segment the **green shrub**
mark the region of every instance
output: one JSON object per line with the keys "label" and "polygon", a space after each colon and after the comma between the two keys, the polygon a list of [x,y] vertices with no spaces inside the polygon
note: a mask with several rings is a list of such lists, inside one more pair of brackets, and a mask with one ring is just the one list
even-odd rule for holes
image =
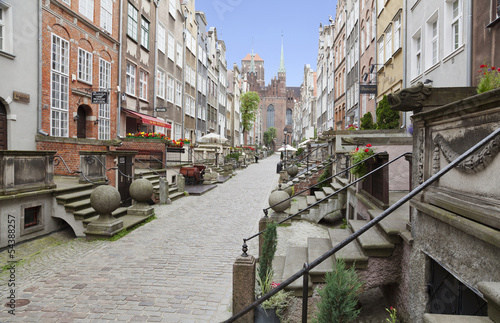
{"label": "green shrub", "polygon": [[334,265],[332,272],[327,273],[326,278],[326,284],[319,292],[321,300],[318,304],[318,312],[316,316],[315,322],[320,323],[343,322],[351,322],[355,320],[359,314],[360,310],[356,310],[356,306],[361,289],[362,283],[358,278],[354,266],[349,269],[345,269],[345,263],[342,259],[338,259]]}
{"label": "green shrub", "polygon": [[261,249],[261,254],[259,259],[258,276],[258,280],[262,281],[262,282],[266,281],[266,277],[269,271],[272,271],[272,264],[276,250],[277,244],[277,226],[275,222],[270,222],[267,226],[266,230],[264,234],[264,238],[263,245]]}
{"label": "green shrub", "polygon": [[322,183],[321,184],[320,182],[329,178],[332,176],[330,168],[331,168],[331,165],[330,165],[325,168],[324,168],[323,172],[319,177],[317,181],[317,183],[320,183],[320,184],[315,185],[316,188],[328,187],[329,186],[331,181],[326,181]]}
{"label": "green shrub", "polygon": [[361,119],[361,124],[360,128],[361,130],[365,130],[376,129],[376,125],[373,121],[373,118],[371,112],[367,112]]}
{"label": "green shrub", "polygon": [[377,129],[399,129],[399,118],[400,120],[399,112],[392,110],[387,98],[385,95],[381,101],[380,101],[376,110],[377,122]]}

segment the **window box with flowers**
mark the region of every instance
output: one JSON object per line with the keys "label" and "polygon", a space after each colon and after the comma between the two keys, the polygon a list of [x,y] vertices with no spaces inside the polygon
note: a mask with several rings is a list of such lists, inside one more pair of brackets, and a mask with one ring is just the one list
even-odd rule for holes
{"label": "window box with flowers", "polygon": [[478,80],[477,92],[478,94],[486,92],[500,87],[500,69],[493,66],[489,67],[488,65],[484,64],[480,66]]}
{"label": "window box with flowers", "polygon": [[358,178],[364,176],[367,172],[367,160],[363,163],[359,163],[362,161],[375,154],[375,150],[370,143],[364,147],[358,147],[350,152],[351,161],[351,165],[359,164],[350,169],[351,173]]}

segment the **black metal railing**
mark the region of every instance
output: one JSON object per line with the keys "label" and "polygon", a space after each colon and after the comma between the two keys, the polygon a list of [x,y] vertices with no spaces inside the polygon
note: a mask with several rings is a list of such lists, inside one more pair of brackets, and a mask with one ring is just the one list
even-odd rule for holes
{"label": "black metal railing", "polygon": [[63,158],[63,157],[57,155],[56,154],[51,161],[54,166],[57,166],[62,162],[69,174],[80,174],[85,180],[86,181],[94,185],[107,185],[109,182],[108,178],[106,177],[104,182],[94,182],[91,180],[80,170],[71,171],[67,164]]}
{"label": "black metal railing", "polygon": [[[328,162],[328,163],[321,166],[321,164],[317,164],[309,169],[307,169],[302,172],[298,173],[293,177],[289,178],[288,181],[292,181],[297,178],[301,176],[305,173],[310,172],[310,173],[306,175],[303,179],[303,180],[308,178],[320,171],[330,166],[334,163],[338,161],[338,158],[335,158],[335,159]],[[284,190],[294,185],[293,183],[288,186],[284,188],[281,189]]]}
{"label": "black metal railing", "polygon": [[[87,155],[89,156],[85,156],[84,159],[88,164],[91,164],[95,162],[96,159],[102,167],[107,171],[117,170],[121,175],[127,178],[131,179],[135,179],[136,177],[132,175],[133,176],[130,176],[122,172],[119,167],[115,166],[108,169],[97,156],[93,155]],[[109,181],[106,175],[106,183],[110,182]],[[142,174],[143,173],[139,174],[139,178],[142,178]],[[84,177],[86,176],[82,174]]]}
{"label": "black metal railing", "polygon": [[[286,170],[291,167],[295,165],[303,163],[305,159],[306,164],[306,168],[309,169],[310,159],[311,156],[315,153],[316,153],[316,157],[318,151],[326,146],[327,145],[321,145],[308,152],[304,155],[305,156],[301,155],[296,157],[297,158],[292,158],[290,161],[290,165],[287,167],[284,167],[284,170]],[[285,166],[286,166],[286,160],[285,162]]]}
{"label": "black metal railing", "polygon": [[[224,322],[228,323],[233,322],[252,310],[265,301],[273,296],[299,278],[303,275],[303,295],[302,318],[303,323],[307,322],[308,279],[309,271],[317,266],[363,234],[404,204],[421,192],[423,190],[454,168],[489,141],[500,134],[500,127],[447,165],[439,171],[410,192],[394,204],[392,205],[357,231],[327,252],[310,263],[305,263],[304,268],[290,277],[268,293],[264,295],[235,315]],[[384,166],[382,166],[371,172],[374,172]],[[243,256],[248,256],[245,250]]]}
{"label": "black metal railing", "polygon": [[[280,204],[285,202],[307,191],[316,186],[326,182],[343,173],[350,170],[350,169],[375,157],[382,154],[387,154],[387,152],[380,152],[374,154],[363,160],[325,179],[303,190],[296,193],[288,198],[281,201],[262,210],[267,218],[269,209]],[[377,170],[382,168],[378,168],[353,182],[356,183],[362,179],[363,179]],[[388,163],[383,165],[383,166],[387,165],[409,153],[405,153],[393,160]],[[342,191],[343,189],[338,191],[331,194],[326,197],[329,198],[336,194],[338,192]]]}

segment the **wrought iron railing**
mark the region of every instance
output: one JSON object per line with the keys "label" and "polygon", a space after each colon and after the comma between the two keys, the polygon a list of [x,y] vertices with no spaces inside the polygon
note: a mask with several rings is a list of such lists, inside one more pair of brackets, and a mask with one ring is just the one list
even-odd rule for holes
{"label": "wrought iron railing", "polygon": [[57,155],[53,157],[51,161],[54,166],[57,166],[62,162],[69,174],[80,174],[85,180],[86,181],[94,185],[106,185],[110,182],[106,176],[104,182],[95,182],[89,179],[85,174],[85,173],[79,170],[71,171],[67,164],[63,158],[63,157]]}
{"label": "wrought iron railing", "polygon": [[[290,177],[288,180],[289,182],[294,180],[294,179],[298,178],[303,175],[305,177],[301,180],[304,180],[308,178],[322,170],[330,166],[338,161],[338,158],[334,158],[336,159],[330,161],[326,164],[322,165],[321,164],[317,164],[314,166],[301,172],[297,173],[294,177]],[[284,190],[294,185],[293,183],[284,188],[281,189]],[[307,173],[309,172],[310,173],[305,175],[303,173]]]}
{"label": "wrought iron railing", "polygon": [[[389,207],[378,216],[371,220],[364,226],[350,236],[322,255],[310,263],[305,263],[303,269],[299,271],[287,279],[278,286],[224,322],[234,322],[241,317],[288,286],[302,276],[303,278],[303,293],[302,316],[302,322],[307,323],[308,281],[309,271],[314,268],[356,239],[374,226],[393,212],[418,194],[441,177],[457,166],[477,150],[494,138],[500,134],[500,127],[447,165],[395,203]],[[244,251],[242,256],[247,257],[245,246],[248,240],[244,240]],[[371,172],[372,173],[378,170],[388,164],[384,164]],[[362,177],[363,178],[370,175],[368,174]]]}

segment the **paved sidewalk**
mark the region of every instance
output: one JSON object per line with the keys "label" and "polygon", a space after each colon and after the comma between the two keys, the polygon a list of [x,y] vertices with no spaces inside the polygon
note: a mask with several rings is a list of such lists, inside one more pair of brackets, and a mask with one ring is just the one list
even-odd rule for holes
{"label": "paved sidewalk", "polygon": [[[155,205],[157,219],[114,242],[102,241],[89,243],[81,239],[75,239],[40,253],[16,269],[16,299],[29,299],[29,305],[17,307],[15,316],[9,315],[4,304],[8,302],[8,282],[5,273],[0,274],[0,322],[198,322],[219,322],[231,316],[232,266],[235,259],[241,252],[242,239],[257,231],[257,224],[271,192],[277,185],[276,165],[279,160],[276,154],[241,171],[233,178],[202,196],[190,196],[176,201],[171,205]],[[254,254],[256,248],[251,246],[249,252]]]}

